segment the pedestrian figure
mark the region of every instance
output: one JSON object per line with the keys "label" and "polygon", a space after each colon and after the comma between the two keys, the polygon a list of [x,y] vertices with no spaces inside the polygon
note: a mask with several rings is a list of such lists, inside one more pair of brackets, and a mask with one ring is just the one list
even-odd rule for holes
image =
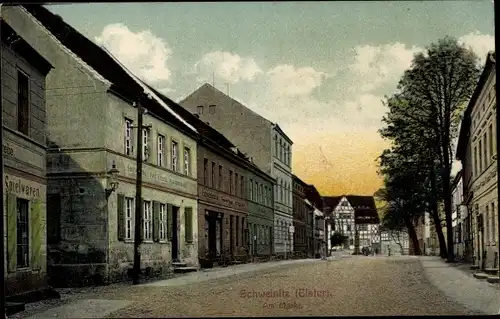
{"label": "pedestrian figure", "polygon": [[387,248],[388,246],[388,255],[391,256],[391,248],[388,244]]}

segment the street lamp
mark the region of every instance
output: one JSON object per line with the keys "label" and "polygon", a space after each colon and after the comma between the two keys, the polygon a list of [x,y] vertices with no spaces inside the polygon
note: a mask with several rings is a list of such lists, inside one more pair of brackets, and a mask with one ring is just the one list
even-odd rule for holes
{"label": "street lamp", "polygon": [[115,161],[113,161],[112,166],[112,168],[108,171],[107,176],[107,183],[108,187],[105,189],[106,197],[107,199],[118,187],[119,183],[117,179],[118,173],[119,175],[119,171],[116,167]]}

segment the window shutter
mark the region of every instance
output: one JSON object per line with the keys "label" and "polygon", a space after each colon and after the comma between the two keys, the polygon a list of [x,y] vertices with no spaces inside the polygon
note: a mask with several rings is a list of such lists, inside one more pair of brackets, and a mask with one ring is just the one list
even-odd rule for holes
{"label": "window shutter", "polygon": [[140,242],[141,244],[144,240],[144,200],[142,197],[140,200],[141,215],[140,218]]}
{"label": "window shutter", "polygon": [[17,267],[17,201],[17,197],[12,194],[7,194],[6,198],[7,200],[7,268],[9,272],[15,272]]}
{"label": "window shutter", "polygon": [[193,240],[193,230],[192,211],[192,207],[185,207],[185,241],[188,242],[192,242]]}
{"label": "window shutter", "polygon": [[167,232],[168,240],[171,241],[172,241],[173,236],[173,217],[172,219],[173,213],[173,205],[171,204],[167,204]]}
{"label": "window shutter", "polygon": [[31,207],[30,211],[31,215],[30,221],[31,231],[31,251],[32,249],[31,260],[32,270],[37,270],[42,268],[43,257],[42,256],[42,248],[44,244],[43,240],[44,238],[43,236],[45,232],[44,225],[44,214],[41,203],[39,199],[36,199],[31,202]]}
{"label": "window shutter", "polygon": [[160,221],[159,219],[160,203],[155,201],[153,203],[153,239],[155,242],[159,242],[159,223]]}
{"label": "window shutter", "polygon": [[123,194],[117,194],[117,235],[118,241],[124,241],[125,237],[125,231],[126,233],[125,226],[125,217],[124,206],[125,202]]}

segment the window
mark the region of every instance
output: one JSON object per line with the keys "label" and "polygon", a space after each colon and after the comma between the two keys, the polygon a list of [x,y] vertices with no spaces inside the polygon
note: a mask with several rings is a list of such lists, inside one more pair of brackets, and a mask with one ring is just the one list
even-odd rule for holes
{"label": "window", "polygon": [[240,227],[239,216],[236,216],[236,247],[239,247],[240,243]]}
{"label": "window", "polygon": [[253,181],[254,180],[250,179],[249,186],[249,199],[252,200],[253,200]]}
{"label": "window", "polygon": [[489,148],[490,156],[492,156],[494,155],[493,142],[493,129],[492,124],[490,124],[488,129],[489,141]]}
{"label": "window", "polygon": [[197,111],[199,115],[203,115],[203,106],[198,106],[197,109]]}
{"label": "window", "polygon": [[143,228],[144,240],[147,241],[151,241],[152,239],[152,218],[151,213],[152,215],[151,202],[149,201],[144,201],[143,206]]}
{"label": "window", "polygon": [[264,203],[265,197],[264,191],[263,184],[261,184],[259,185],[260,189],[260,203]]}
{"label": "window", "polygon": [[489,160],[488,157],[488,150],[487,135],[486,131],[483,135],[484,147],[484,168],[486,169],[488,165]]}
{"label": "window", "polygon": [[229,170],[229,193],[232,194],[233,194],[234,189],[233,184],[233,171],[231,170]]}
{"label": "window", "polygon": [[[212,162],[211,169],[211,184],[210,186],[215,189],[216,185],[215,178],[215,172],[216,166],[215,162]],[[219,171],[220,173],[220,169],[219,167]],[[220,180],[220,175],[219,178]],[[207,184],[208,186],[208,183]]]}
{"label": "window", "polygon": [[235,173],[235,190],[234,194],[237,196],[238,196],[239,188],[239,184],[238,186],[239,181],[239,177],[238,173]]}
{"label": "window", "polygon": [[264,186],[264,204],[267,205],[268,203],[268,190],[267,186]]}
{"label": "window", "polygon": [[133,224],[132,224],[134,213],[134,198],[126,197],[125,200],[125,239],[129,240],[133,239]]}
{"label": "window", "polygon": [[283,180],[281,180],[280,185],[280,201],[283,202],[284,200],[284,187]]}
{"label": "window", "polygon": [[[495,219],[495,204],[493,203],[491,203],[491,210],[490,214],[492,229],[491,235],[493,243],[497,239],[496,235],[497,235],[496,231],[500,231],[498,228],[498,219]],[[495,225],[496,223],[496,227]]]}
{"label": "window", "polygon": [[184,174],[188,176],[190,175],[190,149],[188,148],[184,148]]}
{"label": "window", "polygon": [[209,114],[215,114],[215,105],[209,105]]}
{"label": "window", "polygon": [[133,140],[132,133],[132,120],[128,119],[125,119],[125,155],[131,156],[132,154],[132,138]]}
{"label": "window", "polygon": [[219,190],[223,191],[223,169],[222,165],[219,165],[218,178],[218,182]]}
{"label": "window", "polygon": [[489,211],[489,205],[486,205],[485,210],[484,224],[485,236],[485,241],[487,241],[491,240],[490,224]]}
{"label": "window", "polygon": [[352,225],[348,224],[346,229],[348,230],[346,231],[351,231],[351,226]]}
{"label": "window", "polygon": [[483,141],[479,140],[478,150],[479,160],[478,158],[479,165],[479,169],[478,173],[481,173],[483,169],[483,165],[481,164],[483,164],[482,155],[482,142]]}
{"label": "window", "polygon": [[253,201],[257,202],[258,198],[258,184],[256,181],[253,185],[254,189],[253,193],[254,195]]}
{"label": "window", "polygon": [[241,191],[240,195],[243,197],[245,196],[244,185],[244,176],[241,176],[240,179],[241,179],[240,186],[241,187]]}
{"label": "window", "polygon": [[291,150],[290,146],[287,146],[287,157],[288,155],[287,161],[287,163],[290,167],[291,163]]}
{"label": "window", "polygon": [[279,159],[282,160],[283,160],[283,145],[281,139],[280,140],[280,148]]}
{"label": "window", "polygon": [[157,147],[158,145],[157,156],[157,165],[159,166],[163,166],[164,164],[164,143],[165,139],[164,136],[159,134],[158,136]]}
{"label": "window", "polygon": [[18,78],[18,115],[17,130],[24,134],[27,135],[29,134],[29,79],[23,72],[19,71],[17,72]]}
{"label": "window", "polygon": [[142,135],[143,141],[142,150],[143,148],[143,161],[147,161],[149,156],[149,130],[145,128],[144,127]]}
{"label": "window", "polygon": [[172,169],[173,171],[177,171],[178,167],[178,143],[174,141],[172,141]]}
{"label": "window", "polygon": [[[204,172],[204,184],[208,186],[208,159],[204,158],[204,168],[203,166]],[[213,177],[213,173],[212,171],[212,175]]]}
{"label": "window", "polygon": [[167,239],[166,234],[167,236],[166,231],[167,227],[166,224],[167,220],[166,215],[166,205],[164,204],[160,204],[159,207],[159,239],[160,241],[164,241]]}
{"label": "window", "polygon": [[28,213],[29,205],[29,201],[24,199],[18,198],[17,201],[17,268],[25,268],[29,266],[29,240],[30,236],[29,231],[29,217]]}
{"label": "window", "polygon": [[478,152],[477,147],[474,147],[474,174],[477,176],[479,174],[478,159]]}
{"label": "window", "polygon": [[278,156],[278,141],[277,136],[274,136],[275,146],[275,156]]}

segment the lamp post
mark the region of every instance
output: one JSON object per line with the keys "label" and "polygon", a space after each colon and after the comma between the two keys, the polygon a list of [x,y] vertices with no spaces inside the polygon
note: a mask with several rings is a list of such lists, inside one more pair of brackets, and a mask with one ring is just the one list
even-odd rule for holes
{"label": "lamp post", "polygon": [[117,180],[117,175],[119,174],[119,170],[116,167],[115,161],[112,162],[112,167],[108,172],[107,188],[105,190],[106,195],[106,199],[108,199],[111,194],[118,188],[119,183]]}

